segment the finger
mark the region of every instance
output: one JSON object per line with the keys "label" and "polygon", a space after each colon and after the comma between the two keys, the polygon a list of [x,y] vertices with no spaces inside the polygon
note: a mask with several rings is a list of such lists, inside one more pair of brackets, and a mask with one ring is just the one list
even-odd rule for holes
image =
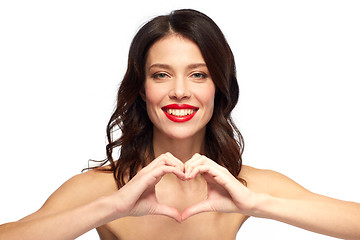
{"label": "finger", "polygon": [[164,165],[155,169],[151,172],[148,173],[148,174],[150,178],[154,178],[157,180],[151,180],[154,182],[151,184],[156,184],[165,174],[169,174],[171,173],[177,176],[179,179],[184,180],[185,180],[185,173],[177,168],[173,166],[170,166]]}
{"label": "finger", "polygon": [[158,215],[162,215],[170,217],[174,219],[178,222],[181,222],[182,218],[180,213],[176,208],[170,207],[166,205],[162,204],[159,204],[157,207],[157,208],[153,214]]}
{"label": "finger", "polygon": [[194,205],[187,208],[182,212],[182,217],[181,215],[182,221],[184,221],[190,217],[197,214],[204,212],[210,212],[214,211],[214,210],[211,206],[207,200],[205,200],[199,203]]}
{"label": "finger", "polygon": [[192,173],[196,167],[197,168],[198,166],[202,166],[202,165],[211,167],[228,175],[230,175],[230,173],[227,169],[210,159],[205,156],[201,156],[201,157],[195,159],[187,165],[186,164],[185,169],[186,177],[190,179],[198,174],[198,171]]}
{"label": "finger", "polygon": [[185,163],[185,167],[190,167],[191,165],[195,165],[208,164],[218,168],[221,170],[225,171],[229,171],[221,165],[216,162],[213,160],[204,155],[196,154],[190,159],[190,160]]}
{"label": "finger", "polygon": [[206,181],[209,182],[209,180],[212,180],[225,187],[226,182],[228,181],[229,176],[217,168],[213,166],[209,165],[197,165],[199,166],[195,166],[190,173],[187,173],[186,177],[187,179],[191,179],[195,177],[196,175],[200,173],[204,175]]}
{"label": "finger", "polygon": [[199,158],[200,160],[203,156],[197,153],[193,155],[191,159],[190,159],[186,162],[185,163],[185,172],[187,177],[189,174],[193,169],[195,165],[195,163],[201,164],[203,162],[199,162]]}
{"label": "finger", "polygon": [[186,171],[185,176],[186,179],[189,180],[193,179],[194,178],[199,174],[200,170],[198,169],[193,168],[191,171]]}
{"label": "finger", "polygon": [[183,171],[184,171],[185,168],[184,163],[174,156],[169,152],[165,153],[165,155],[170,158],[168,159],[171,160],[173,164],[174,164],[179,167],[180,170]]}
{"label": "finger", "polygon": [[161,155],[155,159],[153,161],[151,164],[151,168],[156,168],[160,166],[165,165],[170,166],[177,167],[179,170],[184,171],[184,166],[183,162],[182,162],[171,154],[172,153],[167,152],[167,153]]}
{"label": "finger", "polygon": [[159,167],[146,172],[145,174],[141,174],[141,176],[136,176],[123,187],[123,190],[128,189],[130,189],[131,192],[134,196],[136,198],[140,197],[143,192],[151,186],[153,186],[157,184],[165,174],[171,173],[177,176],[180,180],[185,180],[185,176],[184,172],[173,166],[169,166],[163,165]]}
{"label": "finger", "polygon": [[214,161],[205,156],[206,155],[195,154],[190,160],[185,163],[185,168],[186,172],[191,172],[193,168],[194,168],[199,165],[212,165],[213,167],[222,168],[222,166],[221,166]]}
{"label": "finger", "polygon": [[193,171],[189,177],[191,178],[195,175],[201,173],[206,181],[210,184],[214,184],[214,183],[218,184],[227,191],[230,195],[232,197],[236,196],[240,190],[248,192],[248,189],[239,181],[232,175],[228,172],[224,172],[220,170],[217,168],[207,165],[201,165],[197,167],[193,169]]}

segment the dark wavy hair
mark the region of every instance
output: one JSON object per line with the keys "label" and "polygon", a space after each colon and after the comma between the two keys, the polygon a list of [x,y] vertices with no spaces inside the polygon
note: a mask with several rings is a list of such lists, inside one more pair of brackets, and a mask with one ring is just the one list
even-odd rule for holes
{"label": "dark wavy hair", "polygon": [[[117,105],[107,125],[107,140],[106,153],[107,157],[100,166],[110,163],[108,168],[98,168],[107,171],[112,171],[119,189],[150,161],[154,159],[153,142],[153,125],[147,114],[146,104],[140,96],[144,88],[145,74],[145,64],[149,48],[158,40],[170,34],[177,34],[191,40],[197,44],[207,65],[209,72],[216,87],[214,110],[213,116],[206,127],[205,146],[205,155],[228,169],[231,174],[238,178],[242,165],[242,155],[244,143],[242,136],[231,119],[231,112],[237,103],[239,95],[239,89],[236,77],[236,69],[233,54],[223,34],[217,25],[207,16],[199,11],[187,9],[173,11],[169,15],[157,16],[141,27],[132,41],[129,52],[127,70],[117,94]],[[118,157],[113,157],[115,148],[120,148],[120,153]],[[116,139],[113,133],[120,130],[122,134]],[[239,179],[244,183],[246,181]]]}

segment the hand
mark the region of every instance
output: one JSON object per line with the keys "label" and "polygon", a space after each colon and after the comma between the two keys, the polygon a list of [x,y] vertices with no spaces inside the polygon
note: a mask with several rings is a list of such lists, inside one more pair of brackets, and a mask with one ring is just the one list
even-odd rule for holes
{"label": "hand", "polygon": [[189,217],[202,212],[216,211],[223,212],[236,212],[245,214],[250,213],[254,204],[254,194],[238,180],[225,168],[208,158],[199,154],[195,154],[192,158],[185,163],[185,171],[187,180],[193,179],[200,172],[207,182],[208,194],[206,199],[199,203],[189,207],[182,212],[182,221],[186,220]]}
{"label": "hand", "polygon": [[185,180],[184,168],[184,164],[179,160],[169,153],[161,155],[141,170],[124,186],[116,193],[117,200],[119,204],[117,208],[120,215],[123,216],[140,216],[152,214],[169,216],[179,222],[181,221],[181,215],[177,209],[158,203],[155,192],[155,186],[165,174],[172,173],[176,175],[180,180]]}

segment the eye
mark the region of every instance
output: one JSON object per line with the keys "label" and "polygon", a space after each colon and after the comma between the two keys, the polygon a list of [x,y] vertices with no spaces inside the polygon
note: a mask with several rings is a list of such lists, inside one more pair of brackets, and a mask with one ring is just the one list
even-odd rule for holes
{"label": "eye", "polygon": [[204,73],[195,73],[191,75],[193,78],[198,79],[204,79],[208,77],[208,75]]}
{"label": "eye", "polygon": [[165,79],[170,77],[165,73],[156,73],[151,76],[155,79]]}

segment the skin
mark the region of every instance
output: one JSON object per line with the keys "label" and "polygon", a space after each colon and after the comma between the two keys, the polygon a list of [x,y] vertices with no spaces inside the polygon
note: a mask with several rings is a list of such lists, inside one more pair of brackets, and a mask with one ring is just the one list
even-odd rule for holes
{"label": "skin", "polygon": [[[147,104],[147,111],[150,119],[154,125],[154,145],[155,157],[163,153],[170,152],[179,159],[184,162],[192,157],[195,153],[199,153],[203,152],[203,146],[206,124],[210,121],[213,112],[215,93],[215,87],[199,48],[192,42],[177,35],[171,35],[160,40],[149,49],[147,61],[146,62],[145,97],[143,97]],[[182,103],[191,105],[199,108],[195,115],[191,121],[181,123],[177,123],[169,120],[160,108],[171,103]]]}
{"label": "skin", "polygon": [[[333,199],[310,192],[282,174],[273,171],[257,169],[244,165],[239,176],[247,181],[246,187],[242,184],[224,168],[202,154],[206,123],[211,119],[215,88],[210,76],[202,77],[197,73],[207,73],[207,68],[200,64],[195,68],[188,68],[204,61],[197,46],[189,40],[176,35],[171,35],[157,42],[150,48],[146,65],[145,93],[143,97],[147,104],[148,114],[154,125],[154,149],[156,158],[144,168],[119,191],[111,174],[93,170],[73,177],[52,194],[40,210],[16,222],[0,225],[0,239],[72,239],[96,227],[102,239],[235,239],[236,234],[243,223],[249,216],[268,218],[283,222],[312,231],[345,239],[359,239],[360,204]],[[199,108],[198,112],[188,123],[172,123],[162,112],[161,107],[170,103],[187,103]],[[149,67],[159,63],[167,63],[167,67]]]}

